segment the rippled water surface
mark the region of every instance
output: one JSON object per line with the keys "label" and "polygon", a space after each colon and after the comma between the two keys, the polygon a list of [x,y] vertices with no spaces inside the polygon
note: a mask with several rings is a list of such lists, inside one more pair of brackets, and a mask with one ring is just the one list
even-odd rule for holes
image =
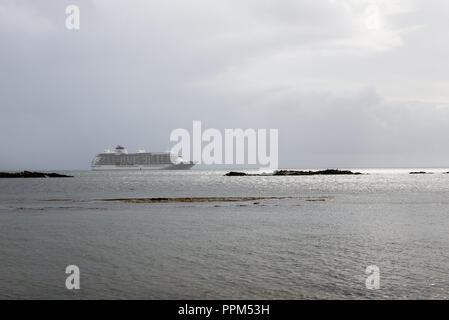
{"label": "rippled water surface", "polygon": [[[435,173],[427,175],[408,175],[414,169],[360,169],[368,175],[353,176],[225,177],[223,171],[139,171],[105,172],[75,171],[72,179],[0,179],[0,298],[52,298],[245,299],[328,299],[403,298],[445,299],[449,298],[449,174],[443,174],[447,169],[418,169]],[[154,198],[158,197],[256,197],[260,200],[240,201],[137,203],[102,200],[121,198]],[[66,265],[78,265],[81,271],[81,289],[76,292],[65,289]],[[380,290],[367,290],[365,286],[365,267],[376,264],[380,270]]]}

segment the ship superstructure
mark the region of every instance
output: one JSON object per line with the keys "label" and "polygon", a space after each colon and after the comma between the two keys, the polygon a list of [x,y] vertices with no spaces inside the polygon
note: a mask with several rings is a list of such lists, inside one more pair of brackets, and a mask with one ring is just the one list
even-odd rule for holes
{"label": "ship superstructure", "polygon": [[112,151],[107,149],[102,153],[98,154],[92,161],[91,166],[92,170],[108,170],[131,169],[141,170],[145,169],[166,170],[184,170],[192,168],[195,164],[193,161],[184,161],[181,156],[170,152],[147,152],[144,150],[140,150],[135,153],[129,153],[123,146],[119,145]]}

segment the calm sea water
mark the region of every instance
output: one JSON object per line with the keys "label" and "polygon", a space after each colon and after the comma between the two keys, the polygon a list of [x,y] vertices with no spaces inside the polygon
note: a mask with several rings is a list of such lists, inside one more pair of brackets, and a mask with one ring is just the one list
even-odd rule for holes
{"label": "calm sea water", "polygon": [[[106,172],[76,171],[73,179],[0,179],[0,298],[46,298],[81,299],[85,298],[200,299],[329,299],[404,298],[445,299],[449,297],[449,177],[442,169],[417,169],[435,172],[431,175],[408,175],[416,169],[360,169],[369,175],[349,176],[225,177],[223,171],[148,171]],[[235,202],[163,203],[126,203],[118,201],[106,202],[101,199],[153,197],[246,197],[290,197],[290,198]],[[70,291],[65,288],[66,265],[77,265],[81,272],[81,289]],[[380,290],[368,290],[365,286],[365,268],[376,264],[380,270]]]}

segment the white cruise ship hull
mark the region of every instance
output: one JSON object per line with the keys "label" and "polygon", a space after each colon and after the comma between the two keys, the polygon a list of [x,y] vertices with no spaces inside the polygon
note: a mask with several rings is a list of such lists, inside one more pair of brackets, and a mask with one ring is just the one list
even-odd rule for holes
{"label": "white cruise ship hull", "polygon": [[123,147],[119,145],[116,147],[115,151],[106,150],[103,153],[99,154],[92,160],[91,165],[92,170],[187,170],[193,167],[195,163],[191,161],[184,161],[180,155],[176,155],[170,152],[145,152],[143,149],[136,153],[130,153]]}
{"label": "white cruise ship hull", "polygon": [[137,166],[115,165],[106,165],[92,166],[91,169],[96,171],[105,170],[187,170],[191,168],[196,164],[193,163],[184,163],[180,164],[160,165],[158,167],[157,165],[151,166]]}

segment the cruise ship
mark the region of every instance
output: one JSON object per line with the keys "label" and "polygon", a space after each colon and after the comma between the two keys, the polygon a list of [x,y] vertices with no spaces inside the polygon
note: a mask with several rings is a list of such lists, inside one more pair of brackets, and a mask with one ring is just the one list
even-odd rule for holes
{"label": "cruise ship", "polygon": [[129,153],[123,146],[119,145],[112,151],[107,149],[102,153],[99,154],[92,160],[91,165],[92,170],[118,170],[123,169],[146,170],[150,169],[157,170],[186,170],[191,168],[196,164],[191,161],[184,161],[181,156],[170,152],[147,152],[144,150],[140,150],[136,153]]}

